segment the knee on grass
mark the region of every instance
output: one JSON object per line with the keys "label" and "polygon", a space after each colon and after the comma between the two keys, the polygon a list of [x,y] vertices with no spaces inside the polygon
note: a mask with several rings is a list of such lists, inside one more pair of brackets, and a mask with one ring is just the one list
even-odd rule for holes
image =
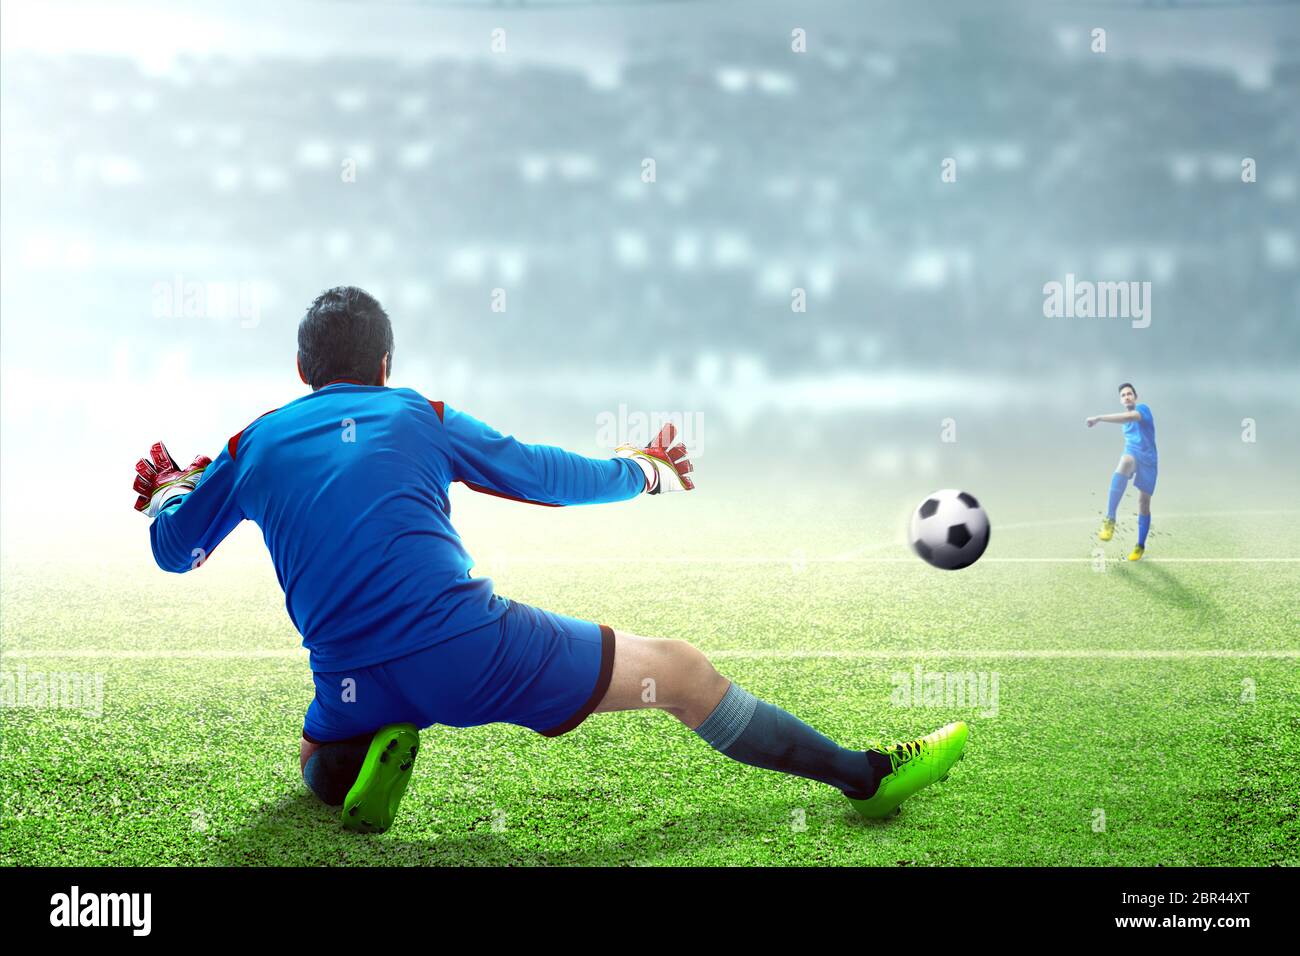
{"label": "knee on grass", "polygon": [[302,773],[305,784],[322,802],[332,806],[341,805],[356,780],[366,755],[371,737],[367,736],[318,745],[302,765]]}

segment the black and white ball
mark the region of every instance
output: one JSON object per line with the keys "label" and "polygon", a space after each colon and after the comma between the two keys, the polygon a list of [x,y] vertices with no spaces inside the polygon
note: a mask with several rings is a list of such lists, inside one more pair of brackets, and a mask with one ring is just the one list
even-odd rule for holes
{"label": "black and white ball", "polygon": [[919,556],[934,567],[946,570],[956,570],[968,567],[977,561],[985,551],[990,538],[990,525],[987,515],[975,497],[966,492],[953,489],[944,489],[929,495],[916,509],[910,522],[910,541]]}

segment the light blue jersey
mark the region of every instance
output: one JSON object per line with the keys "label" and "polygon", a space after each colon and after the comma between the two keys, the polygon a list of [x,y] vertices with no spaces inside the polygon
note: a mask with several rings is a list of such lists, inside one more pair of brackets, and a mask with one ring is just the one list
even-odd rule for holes
{"label": "light blue jersey", "polygon": [[1148,465],[1155,466],[1158,462],[1153,415],[1146,404],[1136,404],[1135,409],[1141,417],[1136,421],[1128,421],[1123,424],[1123,430],[1125,441],[1125,453],[1133,456],[1136,460]]}

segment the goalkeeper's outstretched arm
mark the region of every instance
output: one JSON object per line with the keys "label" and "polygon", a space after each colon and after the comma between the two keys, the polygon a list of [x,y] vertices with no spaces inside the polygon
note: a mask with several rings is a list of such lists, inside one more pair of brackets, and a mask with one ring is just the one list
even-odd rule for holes
{"label": "goalkeeper's outstretched arm", "polygon": [[[531,503],[555,506],[604,503],[629,499],[644,492],[657,493],[660,483],[653,464],[643,464],[637,457],[648,457],[649,449],[620,450],[613,459],[594,459],[548,445],[528,444],[503,434],[465,413],[443,405],[443,422],[451,447],[455,478],[475,490]],[[690,468],[682,448],[674,469],[682,469],[683,476]],[[662,457],[667,460],[666,448]]]}
{"label": "goalkeeper's outstretched arm", "polygon": [[180,573],[198,567],[244,517],[235,499],[234,487],[235,463],[225,448],[214,462],[204,456],[197,457],[187,469],[178,465],[161,442],[154,445],[149,456],[138,463],[134,488],[138,495],[136,509],[154,519],[150,529],[152,551],[157,563],[163,570]]}

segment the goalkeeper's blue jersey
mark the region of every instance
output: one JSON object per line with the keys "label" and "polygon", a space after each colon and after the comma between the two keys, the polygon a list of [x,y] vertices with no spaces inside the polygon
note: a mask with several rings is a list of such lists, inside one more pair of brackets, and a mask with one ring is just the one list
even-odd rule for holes
{"label": "goalkeeper's blue jersey", "polygon": [[524,444],[441,402],[431,402],[413,390],[334,382],[258,419],[230,439],[191,493],[172,500],[150,527],[154,559],[165,570],[183,572],[201,564],[242,519],[260,526],[293,622],[301,634],[315,670],[333,671],[391,660],[486,625],[505,613],[508,603],[494,595],[490,579],[471,577],[472,561],[450,520],[449,485],[456,480],[478,491],[537,504],[560,505],[610,502],[634,497],[644,489],[644,475],[630,459],[592,459],[549,446]]}

